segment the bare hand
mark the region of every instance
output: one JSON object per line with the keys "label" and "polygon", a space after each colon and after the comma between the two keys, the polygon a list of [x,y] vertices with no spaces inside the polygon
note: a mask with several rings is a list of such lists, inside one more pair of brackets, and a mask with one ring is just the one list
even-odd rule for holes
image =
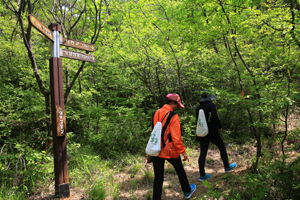
{"label": "bare hand", "polygon": [[222,128],[217,130],[220,132],[218,133],[222,133]]}
{"label": "bare hand", "polygon": [[189,159],[187,154],[185,153],[181,155],[183,155],[184,156],[183,161],[184,161],[188,160],[189,163]]}

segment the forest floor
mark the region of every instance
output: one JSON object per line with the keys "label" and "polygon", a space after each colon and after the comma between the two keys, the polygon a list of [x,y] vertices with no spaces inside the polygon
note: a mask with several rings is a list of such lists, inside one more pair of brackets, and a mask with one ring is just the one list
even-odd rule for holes
{"label": "forest floor", "polygon": [[[82,187],[79,185],[75,186],[70,179],[70,192],[71,196],[68,200],[90,199],[88,193],[96,182],[96,178],[103,177],[102,186],[105,190],[107,200],[146,200],[151,199],[152,194],[153,180],[154,176],[152,163],[146,163],[146,157],[140,156],[134,156],[134,159],[124,157],[123,159],[131,160],[125,164],[119,161],[113,161],[113,165],[104,172],[96,171],[92,172],[89,180],[84,180]],[[226,145],[230,163],[237,162],[237,168],[230,173],[225,173],[219,151],[215,145],[210,145],[206,160],[205,171],[213,176],[208,180],[209,186],[199,180],[198,157],[200,153],[200,148],[188,148],[187,152],[190,162],[183,162],[186,173],[190,184],[195,183],[197,188],[191,199],[195,200],[206,199],[213,199],[209,187],[214,191],[229,192],[231,187],[238,187],[238,185],[234,185],[235,180],[249,172],[251,166],[256,153],[255,141],[250,141],[245,144],[240,144],[230,143]],[[181,190],[180,184],[174,168],[166,161],[162,197],[163,200],[181,200],[185,199]],[[272,139],[264,141],[262,149],[263,154],[271,154],[279,158],[282,154],[280,144]],[[299,134],[296,138],[289,137],[284,144],[288,162],[300,157],[300,153],[295,151],[290,148],[299,141]],[[54,180],[47,188],[38,194],[31,196],[28,200],[40,199],[45,200],[56,199],[54,196]],[[300,119],[296,117],[289,126],[289,130],[299,129],[298,125],[300,121]],[[222,196],[218,199],[223,199]]]}
{"label": "forest floor", "polygon": [[[220,158],[219,150],[214,147],[209,149],[206,161],[206,173],[213,175],[208,181],[215,184],[219,188],[227,184],[223,177],[232,176],[229,174],[225,174],[222,160]],[[188,150],[188,154],[190,158],[190,162],[185,162],[184,167],[190,184],[195,183],[197,188],[195,192],[192,197],[208,199],[204,197],[208,191],[208,187],[203,185],[203,182],[199,182],[199,174],[198,163],[199,149]],[[164,180],[163,187],[162,199],[167,200],[178,200],[185,199],[181,190],[180,184],[177,176],[175,171],[172,166],[166,162],[165,167],[165,176]],[[128,173],[115,174],[115,178],[124,183],[123,186],[123,190],[119,197],[120,200],[125,200],[132,199],[132,197],[136,197],[136,199],[146,199],[145,197],[147,193],[152,193],[152,184],[141,184],[139,189],[132,192],[130,188],[131,184],[130,183],[131,179]],[[228,147],[228,155],[230,155],[230,159],[231,163],[236,162],[238,167],[231,173],[236,174],[242,174],[247,172],[247,170],[250,166],[251,160],[253,155],[255,155],[255,149],[247,146],[242,147],[238,152],[234,152],[232,148]],[[149,170],[153,171],[152,164],[144,164],[144,170]],[[228,189],[228,186],[223,187]]]}
{"label": "forest floor", "polygon": [[[111,200],[115,199],[122,200],[144,200],[151,199],[153,182],[153,168],[152,163],[146,163],[146,157],[141,157],[137,159],[142,162],[138,163],[136,162],[121,168],[119,171],[115,171],[118,167],[109,171],[110,175],[106,177],[107,181],[104,183],[106,191],[106,198],[104,199]],[[211,145],[206,159],[206,173],[210,174],[213,176],[208,180],[210,185],[214,190],[225,191],[229,191],[233,182],[229,179],[234,180],[238,176],[248,173],[250,167],[252,163],[252,159],[255,157],[256,149],[255,145],[246,145],[228,144],[227,149],[230,163],[237,162],[237,168],[230,173],[224,173],[224,169],[222,161],[220,157],[219,151],[216,146]],[[198,147],[194,149],[187,149],[190,162],[184,162],[184,167],[190,183],[195,183],[197,188],[191,199],[211,199],[207,193],[209,193],[209,188],[199,181],[198,158],[200,152]],[[167,161],[165,167],[165,173],[162,197],[163,200],[180,200],[185,199],[182,192],[175,170]],[[87,180],[86,182],[91,185],[84,188],[77,187],[73,188],[71,187],[71,197],[67,200],[89,199],[88,197],[87,188],[91,188],[93,180]],[[53,199],[57,199],[53,196],[54,192],[54,182],[48,187],[48,191],[32,197],[28,200],[39,199],[48,200]],[[290,151],[285,153],[287,153],[291,160],[300,156],[300,153]],[[279,153],[280,146],[267,147],[270,152]]]}

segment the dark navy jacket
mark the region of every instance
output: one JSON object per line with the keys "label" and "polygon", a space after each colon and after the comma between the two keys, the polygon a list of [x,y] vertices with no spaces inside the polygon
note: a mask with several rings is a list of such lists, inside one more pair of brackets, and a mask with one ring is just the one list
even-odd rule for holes
{"label": "dark navy jacket", "polygon": [[[221,123],[217,114],[217,112],[215,104],[211,102],[201,102],[199,106],[197,107],[196,112],[196,122],[198,121],[199,111],[201,109],[203,109],[205,114],[206,119],[209,131],[208,135],[204,137],[210,137],[216,134],[219,134],[218,129],[221,129],[222,127]],[[211,122],[208,122],[209,116],[209,112],[211,112]]]}

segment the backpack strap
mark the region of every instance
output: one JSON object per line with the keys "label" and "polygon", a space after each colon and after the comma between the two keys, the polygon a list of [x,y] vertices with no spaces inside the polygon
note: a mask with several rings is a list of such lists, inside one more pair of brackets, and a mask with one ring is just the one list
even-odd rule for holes
{"label": "backpack strap", "polygon": [[[172,117],[176,115],[176,113],[171,111],[170,112],[170,113],[168,117],[164,126],[163,126],[161,138],[162,138],[162,141],[163,149],[166,145],[164,139],[164,134],[166,130],[168,125],[169,125],[170,121],[172,118]],[[170,133],[167,139],[169,139],[169,142],[172,142],[172,138]]]}
{"label": "backpack strap", "polygon": [[[152,130],[154,127],[154,119],[153,121],[156,111],[158,111],[157,109],[153,114],[152,119]],[[168,114],[168,113],[172,111],[168,111],[165,115],[161,122],[163,122],[165,118]],[[158,113],[158,122],[159,120],[159,112]]]}
{"label": "backpack strap", "polygon": [[161,122],[163,122],[165,118],[168,114],[170,111],[168,111],[165,115]]}

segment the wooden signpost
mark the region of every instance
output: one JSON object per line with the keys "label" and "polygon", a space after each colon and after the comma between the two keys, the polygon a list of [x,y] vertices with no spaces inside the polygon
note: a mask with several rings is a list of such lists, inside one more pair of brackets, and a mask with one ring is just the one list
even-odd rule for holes
{"label": "wooden signpost", "polygon": [[54,160],[55,182],[55,195],[59,196],[59,198],[66,198],[70,197],[70,193],[68,171],[67,157],[66,138],[66,115],[64,103],[63,82],[62,57],[83,61],[90,62],[97,62],[96,57],[92,55],[71,51],[64,49],[60,49],[60,44],[65,46],[79,49],[87,51],[95,51],[96,49],[95,45],[82,42],[74,40],[70,40],[65,38],[60,37],[59,33],[61,32],[61,26],[57,24],[50,24],[48,28],[44,25],[32,15],[28,16],[31,25],[53,42],[53,45],[51,47],[51,52],[52,56],[49,60],[50,66],[50,77],[51,99],[51,108],[52,128],[53,138]]}

